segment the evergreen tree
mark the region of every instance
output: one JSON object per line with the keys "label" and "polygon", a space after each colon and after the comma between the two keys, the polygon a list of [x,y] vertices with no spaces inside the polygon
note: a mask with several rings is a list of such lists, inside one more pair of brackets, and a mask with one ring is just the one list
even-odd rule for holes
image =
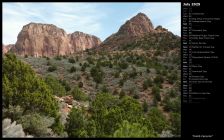
{"label": "evergreen tree", "polygon": [[178,113],[172,113],[171,116],[171,123],[173,135],[174,133],[176,136],[180,136],[181,132],[181,115]]}
{"label": "evergreen tree", "polygon": [[148,111],[148,105],[146,101],[147,100],[144,100],[143,105],[143,111],[146,112]]}
{"label": "evergreen tree", "polygon": [[51,88],[54,95],[61,96],[65,96],[66,94],[66,92],[64,86],[62,86],[62,84],[54,77],[50,75],[48,75],[47,77],[46,75],[45,81],[50,88]]}
{"label": "evergreen tree", "polygon": [[139,138],[154,137],[153,133],[150,132],[147,128],[147,127],[140,125],[142,124],[136,123],[132,123],[132,124],[125,120],[120,124],[120,127],[114,132],[113,137],[118,138]]}
{"label": "evergreen tree", "polygon": [[68,114],[67,124],[66,122],[65,127],[69,137],[75,137],[73,138],[83,137],[85,136],[86,138],[86,133],[84,128],[85,128],[86,119],[82,111],[78,109],[74,108],[73,107],[69,115]]}
{"label": "evergreen tree", "polygon": [[44,113],[44,114],[52,116],[56,116],[57,112],[58,112],[58,107],[57,103],[52,94],[52,91],[49,87],[44,81],[44,80],[37,76],[35,73],[28,64],[26,64],[19,60],[17,60],[16,56],[12,54],[6,54],[3,59],[3,106],[7,108],[11,105],[16,106],[16,105],[20,105],[25,111],[29,110],[31,111]]}
{"label": "evergreen tree", "polygon": [[75,87],[71,92],[71,94],[75,100],[81,101],[85,101],[88,100],[88,96],[84,93],[77,87]]}
{"label": "evergreen tree", "polygon": [[152,108],[151,108],[148,114],[148,118],[147,118],[152,124],[153,129],[159,134],[163,132],[162,131],[167,129],[168,127],[168,122],[165,117],[160,110],[157,110],[159,109],[154,107]]}

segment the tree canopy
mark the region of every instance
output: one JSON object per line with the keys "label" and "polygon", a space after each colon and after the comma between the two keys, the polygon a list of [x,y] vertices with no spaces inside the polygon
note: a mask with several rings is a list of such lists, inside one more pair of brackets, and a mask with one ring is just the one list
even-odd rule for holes
{"label": "tree canopy", "polygon": [[39,112],[52,116],[56,116],[58,108],[57,103],[53,96],[52,91],[49,86],[45,83],[43,79],[35,74],[35,73],[28,64],[23,63],[22,61],[18,60],[14,54],[6,54],[3,59],[3,107],[9,107],[9,105],[19,105],[25,109],[26,112],[27,110]]}

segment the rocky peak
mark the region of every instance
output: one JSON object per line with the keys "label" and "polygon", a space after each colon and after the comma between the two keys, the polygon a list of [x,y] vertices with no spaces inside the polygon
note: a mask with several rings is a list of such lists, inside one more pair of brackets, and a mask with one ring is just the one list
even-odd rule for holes
{"label": "rocky peak", "polygon": [[47,56],[49,57],[57,55],[66,55],[72,53],[72,52],[69,45],[69,40],[68,40],[66,32],[62,29],[55,26],[56,25],[48,24],[34,23],[30,23],[22,27],[21,31],[18,35],[17,40],[14,51],[15,52],[20,55],[24,56],[25,55],[29,55],[37,57],[40,56]]}
{"label": "rocky peak", "polygon": [[155,28],[156,32],[168,32],[168,29],[164,28],[160,25]]}
{"label": "rocky peak", "polygon": [[159,38],[167,36],[167,35],[170,36],[171,39],[174,35],[166,29],[161,26],[159,26],[154,29],[153,25],[149,18],[143,13],[138,13],[137,15],[133,17],[129,20],[124,23],[120,28],[118,32],[113,34],[107,38],[104,42],[102,42],[100,46],[101,46],[98,50],[102,48],[104,50],[116,50],[120,48],[118,47],[126,46],[126,45],[134,43],[143,38]]}
{"label": "rocky peak", "polygon": [[101,41],[98,37],[92,35],[86,34],[82,32],[77,31],[73,33],[68,35],[69,37],[70,43],[73,47],[75,52],[76,51],[81,51],[92,48],[98,47],[100,45]]}
{"label": "rocky peak", "polygon": [[23,27],[22,31],[29,31],[34,33],[38,33],[39,34],[44,32],[44,31],[49,33],[51,36],[51,34],[53,35],[57,33],[57,35],[64,35],[65,37],[66,33],[63,29],[59,28],[56,26],[52,24],[48,24],[36,23],[32,22],[24,26]]}
{"label": "rocky peak", "polygon": [[117,33],[113,34],[106,39],[101,45],[101,47],[106,48],[110,48],[113,50],[117,49],[116,48],[129,43],[133,41],[137,38],[141,37],[149,33],[154,32],[155,32],[153,25],[149,18],[144,14],[142,13],[138,13],[137,15],[133,17],[129,20],[124,23],[120,28]]}
{"label": "rocky peak", "polygon": [[3,54],[5,54],[9,52],[15,45],[13,44],[10,44],[6,45],[2,45],[2,50]]}
{"label": "rocky peak", "polygon": [[45,56],[50,57],[60,55],[68,55],[74,53],[78,51],[82,51],[90,48],[97,47],[101,43],[100,39],[95,36],[86,34],[81,32],[75,32],[71,34],[67,34],[64,30],[52,24],[33,23],[33,22],[23,26],[23,27],[20,33],[18,34],[17,41],[13,50],[16,54],[24,56],[25,55],[30,55],[36,57],[41,56]]}
{"label": "rocky peak", "polygon": [[138,14],[130,19],[131,20],[126,21],[126,23],[120,27],[119,32],[118,30],[118,34],[123,34],[132,36],[136,36],[146,33],[153,31],[154,29],[153,25],[149,18],[144,14],[142,13],[138,13]]}

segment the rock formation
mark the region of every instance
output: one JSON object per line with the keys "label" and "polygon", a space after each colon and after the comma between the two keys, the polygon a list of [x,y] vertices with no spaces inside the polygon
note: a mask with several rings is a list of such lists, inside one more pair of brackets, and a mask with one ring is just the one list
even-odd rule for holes
{"label": "rock formation", "polygon": [[142,13],[138,13],[138,14],[129,20],[123,25],[122,25],[117,33],[117,34],[121,35],[134,36],[138,36],[143,34],[146,33],[153,31],[154,29],[153,25],[150,20],[146,15]]}
{"label": "rock formation", "polygon": [[90,48],[100,46],[98,45],[102,42],[97,37],[79,32],[74,32],[73,34],[67,35],[67,34],[63,29],[59,28],[54,25],[50,24],[33,23],[29,23],[31,24],[25,25],[22,29],[22,30],[18,35],[16,44],[12,51],[19,55],[30,55],[36,57],[41,56],[45,56],[50,57],[60,55],[67,55]]}
{"label": "rock formation", "polygon": [[100,45],[101,41],[98,37],[91,35],[86,34],[82,32],[77,32],[79,31],[73,33],[68,35],[69,37],[70,43],[74,50],[72,51],[76,52],[81,51],[92,48],[97,47]]}
{"label": "rock formation", "polygon": [[47,57],[58,55],[66,55],[72,53],[71,50],[71,46],[69,46],[69,40],[68,40],[66,32],[62,29],[59,28],[54,25],[50,24],[30,23],[30,24],[23,26],[22,30],[19,34],[17,38],[17,41],[13,50],[16,54],[24,56],[25,55],[29,55],[37,57],[40,56],[49,56]]}
{"label": "rock formation", "polygon": [[150,32],[154,32],[154,28],[152,23],[148,17],[144,14],[142,13],[138,13],[138,14],[129,20],[124,23],[120,28],[117,33],[113,34],[107,38],[104,42],[102,42],[100,46],[104,48],[109,48],[113,50],[116,49],[122,45],[129,43],[135,40],[137,36],[138,37],[142,36],[145,34]]}
{"label": "rock formation", "polygon": [[5,54],[9,52],[15,45],[14,44],[10,44],[8,45],[4,45],[2,46],[2,50],[3,54]]}
{"label": "rock formation", "polygon": [[164,28],[160,25],[155,28],[155,29],[157,33],[166,32],[168,32],[168,30]]}
{"label": "rock formation", "polygon": [[147,36],[158,36],[157,34],[163,33],[167,33],[172,35],[173,34],[166,29],[161,26],[159,26],[154,29],[153,25],[151,21],[146,15],[142,13],[138,13],[138,14],[129,20],[124,23],[120,28],[117,33],[113,34],[106,39],[106,40],[102,42],[98,50],[102,49],[107,50],[117,50],[119,47],[136,42],[138,40]]}

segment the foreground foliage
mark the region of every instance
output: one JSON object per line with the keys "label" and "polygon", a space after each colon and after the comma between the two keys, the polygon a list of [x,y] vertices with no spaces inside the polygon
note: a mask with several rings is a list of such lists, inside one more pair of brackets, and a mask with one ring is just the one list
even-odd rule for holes
{"label": "foreground foliage", "polygon": [[[9,118],[13,120],[13,121],[17,121],[23,125],[24,131],[28,132],[34,136],[41,137],[49,136],[53,136],[55,134],[51,131],[52,130],[48,131],[53,124],[56,125],[55,130],[57,130],[57,126],[54,122],[54,119],[58,117],[58,104],[55,99],[53,95],[53,90],[54,92],[58,89],[53,89],[52,82],[56,81],[46,77],[46,82],[40,77],[36,75],[29,65],[24,63],[16,58],[16,56],[12,54],[6,54],[3,59],[3,92],[2,96],[3,102],[3,114],[4,112],[3,118]],[[47,122],[51,120],[51,124]]]}

